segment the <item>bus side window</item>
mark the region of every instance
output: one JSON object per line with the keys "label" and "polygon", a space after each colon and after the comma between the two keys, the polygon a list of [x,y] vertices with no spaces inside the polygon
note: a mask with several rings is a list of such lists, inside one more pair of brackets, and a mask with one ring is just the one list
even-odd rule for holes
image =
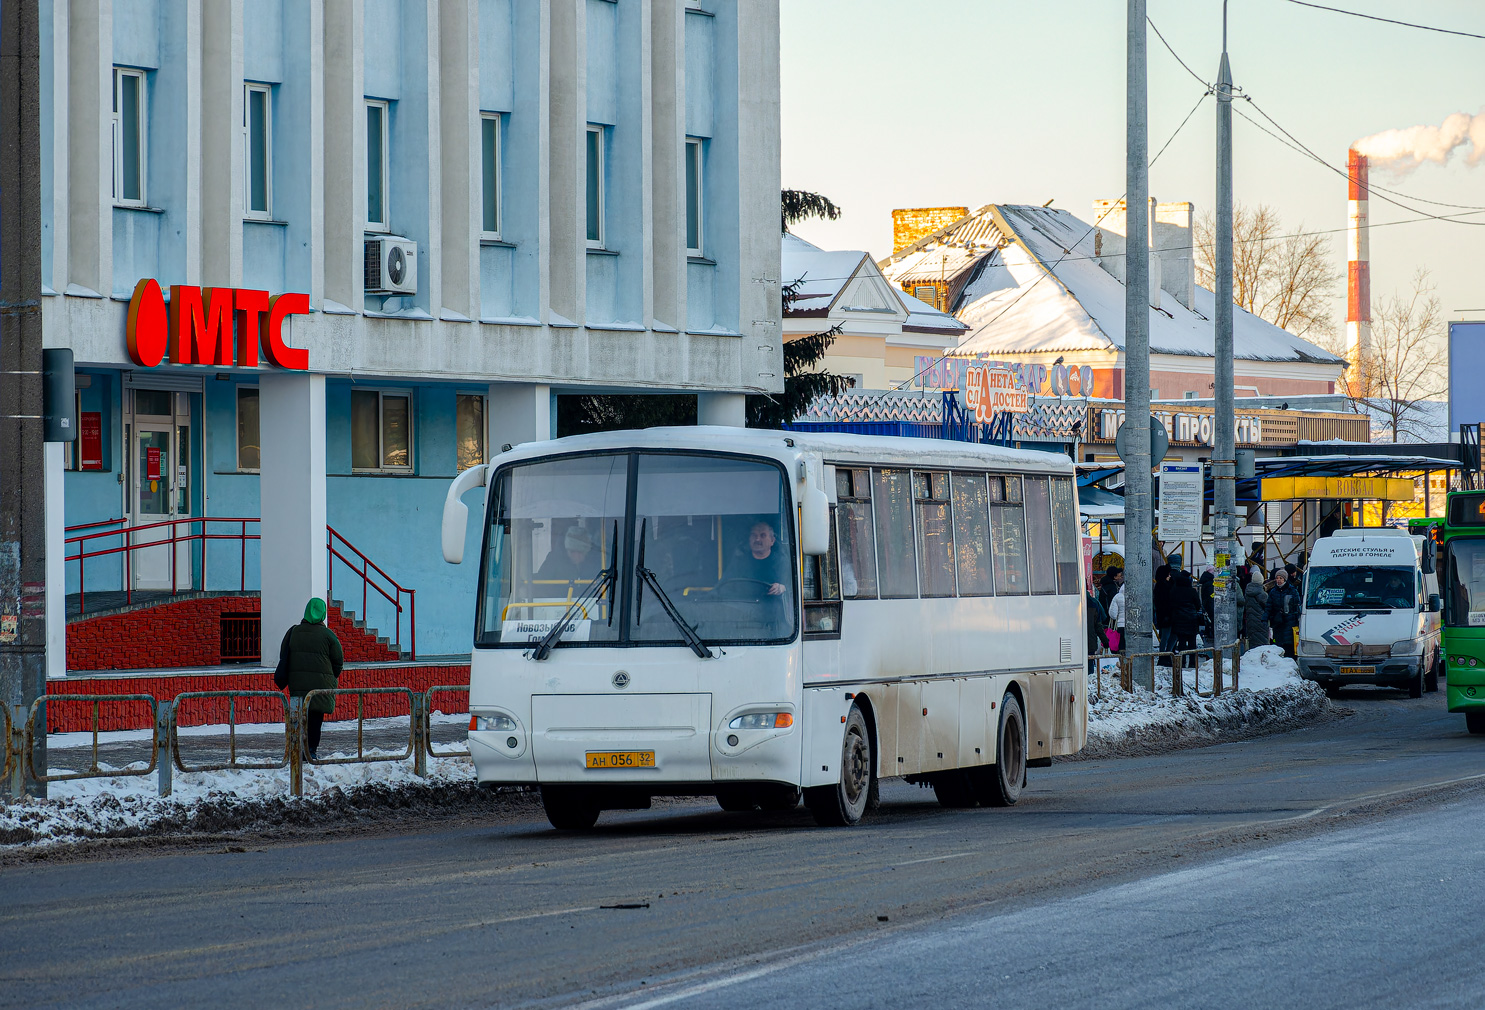
{"label": "bus side window", "polygon": [[1028,595],[1028,580],[1025,524],[1021,504],[1021,477],[993,475],[989,477],[990,516],[992,555],[996,595]]}
{"label": "bus side window", "polygon": [[881,597],[886,598],[915,598],[919,595],[914,534],[912,472],[905,468],[878,468],[873,470],[873,504]]}
{"label": "bus side window", "polygon": [[1071,478],[1053,478],[1051,482],[1052,529],[1059,594],[1073,595],[1078,593],[1078,572],[1081,549],[1081,543]]}
{"label": "bus side window", "polygon": [[842,612],[839,545],[837,536],[838,506],[831,506],[831,534],[828,553],[824,556],[805,556],[803,570],[804,628],[806,639],[840,638]]}
{"label": "bus side window", "polygon": [[837,471],[839,505],[836,510],[837,538],[839,547],[841,586],[844,597],[850,599],[875,599],[877,595],[876,559],[869,469],[848,470],[840,467]]}
{"label": "bus side window", "polygon": [[962,597],[993,595],[993,586],[990,555],[990,529],[986,478],[985,474],[954,472],[951,479],[958,593]]}
{"label": "bus side window", "polygon": [[1050,594],[1058,592],[1054,557],[1050,505],[1049,480],[1044,477],[1031,477],[1024,480],[1024,509],[1031,570],[1031,590],[1033,594]]}
{"label": "bus side window", "polygon": [[917,527],[920,595],[926,599],[956,596],[953,529],[950,515],[949,474],[938,472],[914,471],[914,492]]}

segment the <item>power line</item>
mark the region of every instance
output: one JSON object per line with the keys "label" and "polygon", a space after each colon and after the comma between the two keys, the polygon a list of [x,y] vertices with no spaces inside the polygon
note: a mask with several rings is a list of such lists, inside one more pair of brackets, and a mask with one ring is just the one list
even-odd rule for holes
{"label": "power line", "polygon": [[1485,40],[1485,35],[1403,21],[1315,3],[1304,0],[1289,0],[1289,2],[1302,6],[1343,14],[1363,19],[1457,36]]}
{"label": "power line", "polygon": [[1213,85],[1198,74],[1186,63],[1165,38],[1153,21],[1147,15],[1146,20],[1149,26],[1155,33],[1167,50],[1188,73],[1209,91],[1213,90]]}

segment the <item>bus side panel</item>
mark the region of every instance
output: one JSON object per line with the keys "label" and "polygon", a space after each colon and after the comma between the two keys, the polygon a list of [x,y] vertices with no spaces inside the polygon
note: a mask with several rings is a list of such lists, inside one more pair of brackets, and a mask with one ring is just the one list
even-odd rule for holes
{"label": "bus side panel", "polygon": [[1087,729],[1087,702],[1086,691],[1087,677],[1057,675],[1054,680],[1054,703],[1051,751],[1054,756],[1076,754],[1086,745]]}
{"label": "bus side panel", "polygon": [[989,741],[993,738],[993,723],[989,717],[999,714],[990,712],[992,681],[985,677],[970,677],[961,682],[958,716],[958,765],[962,768],[991,763]]}
{"label": "bus side panel", "polygon": [[1048,672],[1036,672],[1027,677],[1027,691],[1028,757],[1033,760],[1049,757],[1051,753],[1053,699],[1055,674]]}
{"label": "bus side panel", "polygon": [[896,704],[897,693],[895,684],[875,684],[863,687],[859,686],[852,689],[869,703],[876,729],[875,750],[878,778],[891,777],[900,774],[896,760],[897,719]]}
{"label": "bus side panel", "polygon": [[928,681],[922,684],[920,719],[920,755],[919,770],[934,771],[956,767],[958,763],[958,732],[961,701],[961,687],[966,681],[960,679]]}
{"label": "bus side panel", "polygon": [[919,682],[903,682],[891,685],[890,691],[895,698],[896,724],[895,745],[894,750],[885,752],[894,755],[895,773],[899,775],[916,774],[921,767],[923,719],[920,713],[923,703],[923,684]]}
{"label": "bus side panel", "polygon": [[804,727],[802,763],[800,781],[801,787],[828,785],[839,781],[845,718],[853,702],[845,697],[851,691],[843,688],[809,688],[804,691],[802,710]]}

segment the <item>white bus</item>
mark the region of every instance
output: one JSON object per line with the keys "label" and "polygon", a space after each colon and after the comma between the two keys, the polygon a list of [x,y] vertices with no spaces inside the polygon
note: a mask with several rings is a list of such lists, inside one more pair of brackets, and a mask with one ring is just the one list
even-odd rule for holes
{"label": "white bus", "polygon": [[945,806],[1013,805],[1025,784],[1026,767],[1080,751],[1086,740],[1086,640],[1081,544],[1072,460],[1061,455],[947,441],[706,427],[616,432],[519,445],[454,480],[443,515],[443,551],[451,564],[462,560],[467,517],[462,495],[485,485],[485,516],[470,683],[470,752],[481,784],[538,784],[548,817],[556,828],[589,829],[603,810],[646,808],[655,795],[714,795],[725,810],[791,809],[802,799],[821,825],[854,825],[877,800],[880,778],[930,783]]}

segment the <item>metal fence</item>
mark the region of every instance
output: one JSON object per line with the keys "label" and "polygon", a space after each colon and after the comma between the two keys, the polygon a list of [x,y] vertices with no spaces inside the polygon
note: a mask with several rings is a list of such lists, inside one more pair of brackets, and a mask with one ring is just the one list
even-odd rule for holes
{"label": "metal fence", "polygon": [[[1134,691],[1137,667],[1148,676],[1140,678],[1140,687],[1147,688],[1153,694],[1159,693],[1159,672],[1168,668],[1170,675],[1170,692],[1173,698],[1190,694],[1207,699],[1239,689],[1242,647],[1237,643],[1219,648],[1209,646],[1195,649],[1118,654],[1118,677],[1120,688],[1126,692]],[[1104,691],[1104,667],[1095,662],[1095,697],[1102,699]],[[1201,664],[1204,659],[1212,662],[1210,690],[1202,690]],[[1226,672],[1231,668],[1231,687],[1225,686]],[[1191,684],[1187,686],[1186,675],[1191,674]],[[1109,660],[1114,656],[1095,657]]]}
{"label": "metal fence", "polygon": [[[434,686],[423,692],[403,687],[333,689],[312,691],[302,698],[264,690],[232,690],[185,692],[166,702],[147,694],[107,695],[48,695],[37,699],[28,709],[0,705],[5,743],[0,775],[10,783],[12,795],[22,795],[26,778],[41,783],[101,778],[157,776],[159,796],[171,796],[174,770],[186,773],[225,770],[289,770],[289,792],[296,796],[303,794],[303,766],[405,761],[412,758],[415,775],[426,776],[428,758],[468,757],[468,749],[435,749],[431,724],[435,695],[469,691],[467,686]],[[47,705],[92,704],[91,750],[86,768],[52,772],[48,766],[37,768],[36,751],[47,740]],[[148,755],[121,768],[103,768],[98,760],[104,703],[135,703],[147,707],[151,732]],[[311,757],[307,745],[307,704],[323,696],[356,698],[356,754],[352,757]],[[227,760],[191,762],[182,752],[179,716],[183,703],[205,699],[226,702]],[[366,747],[366,695],[397,694],[408,697],[407,743],[399,752],[387,753]],[[283,752],[266,758],[240,754],[238,706],[257,708],[265,698],[276,698],[283,707]]]}

